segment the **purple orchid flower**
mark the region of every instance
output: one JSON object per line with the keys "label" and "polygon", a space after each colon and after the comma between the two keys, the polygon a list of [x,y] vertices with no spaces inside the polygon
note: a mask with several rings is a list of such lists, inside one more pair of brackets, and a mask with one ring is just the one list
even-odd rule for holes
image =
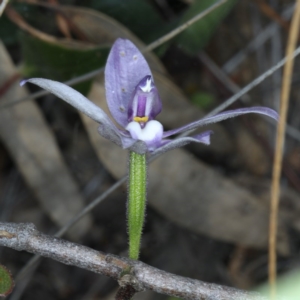
{"label": "purple orchid flower", "polygon": [[183,137],[171,140],[166,138],[170,136],[194,129],[212,123],[218,122],[233,117],[249,113],[256,113],[268,116],[278,121],[278,114],[272,109],[265,107],[255,107],[226,111],[216,115],[199,120],[173,130],[164,131],[162,124],[154,119],[162,110],[162,103],[155,85],[151,71],[145,59],[142,54],[133,43],[125,39],[117,39],[110,52],[105,69],[105,84],[107,104],[111,114],[115,120],[122,128],[121,130],[107,115],[104,111],[77,91],[62,83],[46,79],[36,78],[22,81],[21,85],[30,82],[39,86],[61,98],[100,124],[98,130],[100,134],[123,148],[142,154],[155,151],[155,153],[168,151],[175,148],[183,146],[191,142],[196,142],[206,144],[210,144],[210,136],[213,131],[209,131],[190,137]]}

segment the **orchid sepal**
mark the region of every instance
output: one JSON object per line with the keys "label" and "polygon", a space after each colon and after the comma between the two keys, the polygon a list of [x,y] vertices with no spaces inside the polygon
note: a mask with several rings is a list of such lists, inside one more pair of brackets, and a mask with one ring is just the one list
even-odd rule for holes
{"label": "orchid sepal", "polygon": [[132,96],[136,87],[142,79],[149,75],[153,76],[147,62],[142,54],[131,41],[124,39],[117,39],[113,45],[109,54],[105,69],[105,84],[107,104],[112,116],[124,129],[128,123],[128,106],[132,100]]}
{"label": "orchid sepal", "polygon": [[231,118],[246,114],[253,113],[255,113],[267,116],[272,118],[276,121],[280,120],[279,119],[279,116],[277,112],[272,109],[265,107],[251,107],[249,108],[244,108],[233,110],[225,111],[213,116],[207,117],[188,124],[173,130],[165,131],[163,135],[163,139],[164,138],[187,131],[196,129],[202,126],[222,121]]}
{"label": "orchid sepal", "polygon": [[123,145],[122,140],[123,138],[121,130],[118,128],[103,110],[76,90],[62,83],[55,81],[47,79],[39,78],[31,78],[33,79],[24,80],[19,84],[22,86],[28,82],[35,84],[60,98],[68,103],[101,125],[103,135],[110,139],[115,143],[121,146]]}
{"label": "orchid sepal", "polygon": [[209,130],[197,135],[193,136],[182,137],[171,140],[163,140],[161,144],[152,154],[156,156],[157,155],[161,155],[159,154],[165,153],[174,149],[182,147],[192,142],[201,143],[205,145],[210,145],[210,138],[213,133],[213,131]]}

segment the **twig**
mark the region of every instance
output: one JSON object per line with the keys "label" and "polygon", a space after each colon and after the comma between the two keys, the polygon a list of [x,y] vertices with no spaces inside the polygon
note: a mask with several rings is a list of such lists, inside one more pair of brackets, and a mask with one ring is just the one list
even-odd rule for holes
{"label": "twig", "polygon": [[43,234],[36,230],[34,224],[22,223],[18,224],[14,223],[0,223],[0,245],[20,251],[26,251],[47,257],[68,265],[76,266],[93,272],[107,276],[115,280],[118,280],[121,285],[128,284],[138,291],[150,290],[171,296],[180,297],[186,299],[219,300],[266,300],[266,298],[257,293],[253,293],[240,290],[215,284],[207,283],[197,280],[181,277],[152,267],[144,263],[113,255],[102,253],[87,247],[54,237]]}
{"label": "twig", "polygon": [[[206,53],[202,52],[198,56],[202,62],[214,75],[226,87],[231,91],[235,93],[242,89],[230,79],[225,72],[216,65],[209,57]],[[294,186],[294,188],[300,192],[300,187],[299,180],[297,176],[290,166],[285,162],[283,165],[283,170],[290,183]],[[247,123],[247,127],[251,132],[252,134],[259,142],[268,153],[267,153],[271,160],[273,157],[273,151],[270,147],[268,143],[259,135],[255,134],[256,132],[255,128],[253,128],[252,124]],[[300,131],[290,126],[286,126],[286,133],[293,137],[300,142]],[[294,137],[294,133],[291,128],[299,134]],[[270,124],[275,125],[275,122],[269,122]],[[251,100],[249,96],[247,100]],[[266,118],[266,122],[270,120]]]}
{"label": "twig", "polygon": [[[105,199],[114,191],[124,183],[126,182],[127,178],[127,176],[125,175],[103,193],[95,199],[88,205],[79,213],[75,216],[65,225],[53,236],[57,237],[61,237],[76,223],[87,214],[100,203]],[[38,263],[41,258],[40,256],[36,255],[30,259],[26,264],[19,272],[15,279],[16,282],[20,281],[26,275],[28,271]],[[154,152],[155,153],[148,157],[148,162],[151,163],[158,157],[163,153],[158,153],[158,154]]]}
{"label": "twig", "polygon": [[280,114],[280,120],[277,129],[275,153],[272,178],[271,197],[270,225],[269,240],[269,278],[271,299],[276,299],[276,247],[277,225],[278,212],[279,200],[280,186],[279,186],[282,167],[283,145],[284,145],[285,131],[288,107],[288,103],[290,92],[294,60],[291,56],[295,49],[299,32],[300,18],[300,0],[297,0],[294,16],[293,15],[291,26],[286,53],[287,57],[291,58],[287,62],[284,68],[281,93]]}
{"label": "twig", "polygon": [[[214,109],[204,117],[207,117],[212,116],[220,112],[225,109],[229,106],[231,105],[240,98],[247,94],[247,93],[270,76],[284,65],[290,58],[294,58],[300,54],[300,47],[298,47],[292,54],[290,57],[285,57],[279,62],[274,66],[261,75],[255,79],[242,89],[224,102]],[[179,137],[183,137],[189,135],[193,130],[189,131],[187,131],[179,135]],[[298,137],[296,130],[292,130],[296,137],[297,135]]]}
{"label": "twig", "polygon": [[[234,94],[237,93],[241,91],[241,87],[236,84],[212,59],[204,52],[200,52],[197,56],[200,60],[216,78],[231,92]],[[245,101],[249,101],[250,99],[249,95],[246,94],[240,97],[240,98]]]}
{"label": "twig", "polygon": [[294,58],[300,54],[300,47],[299,47],[294,51],[289,56],[284,57],[280,62],[279,62],[274,66],[258,77],[251,82],[245,87],[240,90],[241,91],[237,93],[231,97],[223,103],[209,113],[207,116],[212,116],[220,112],[232,104],[255,87],[262,82],[276,71],[286,64],[288,60]]}
{"label": "twig", "polygon": [[[197,55],[200,59],[216,77],[221,82],[233,93],[237,93],[241,91],[242,89],[234,82],[231,79],[225,72],[214,63],[206,53],[203,52]],[[296,128],[292,126],[287,124],[286,127],[286,133],[291,137],[300,142],[300,131]],[[244,95],[240,97],[242,99],[249,100],[249,97],[246,92]],[[264,119],[271,124],[276,124],[267,118]]]}
{"label": "twig", "polygon": [[0,5],[0,17],[1,17],[5,9],[8,4],[9,0],[2,0],[2,3]]}
{"label": "twig", "polygon": [[[267,26],[245,47],[237,53],[224,64],[222,68],[226,73],[232,73],[242,62],[247,56],[250,53],[254,51],[259,48],[263,44],[273,35],[275,30],[277,30],[278,26],[278,24],[273,22]],[[290,18],[294,10],[294,5],[292,5],[283,11],[282,16],[283,18],[288,19]]]}
{"label": "twig", "polygon": [[[71,86],[75,85],[78,83],[80,83],[91,79],[102,73],[105,70],[102,66],[101,68],[94,70],[90,72],[77,77],[64,82],[64,84]],[[4,104],[0,106],[0,110],[3,109],[8,108],[12,106],[26,101],[31,100],[50,94],[48,91],[42,90],[21,98],[14,101],[10,101],[9,103]]]}
{"label": "twig", "polygon": [[[53,236],[57,237],[61,237],[76,223],[87,214],[100,203],[105,199],[114,191],[124,183],[126,182],[127,176],[125,176],[119,180],[113,185],[103,193],[95,199],[88,205],[78,214],[75,216],[65,225]],[[26,264],[19,272],[15,280],[17,282],[22,279],[25,276],[29,269],[30,269],[35,265],[36,265],[41,257],[39,256],[35,256],[29,260]]]}
{"label": "twig", "polygon": [[142,52],[146,52],[151,51],[164,43],[180,33],[193,24],[205,16],[227,1],[228,0],[221,0],[216,3],[212,5],[208,8],[191,19],[185,23],[170,32],[164,36],[158,39],[152,43],[147,46]]}

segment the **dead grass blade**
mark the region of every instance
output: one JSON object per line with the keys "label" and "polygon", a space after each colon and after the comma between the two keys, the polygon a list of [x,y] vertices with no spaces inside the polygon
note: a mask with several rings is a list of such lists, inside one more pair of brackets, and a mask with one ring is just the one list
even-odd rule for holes
{"label": "dead grass blade", "polygon": [[280,120],[277,129],[275,154],[273,168],[271,194],[271,205],[269,230],[269,275],[270,293],[271,299],[276,299],[276,247],[277,225],[278,212],[280,188],[280,179],[282,167],[282,161],[284,140],[288,107],[288,103],[290,92],[292,75],[294,63],[294,59],[292,55],[296,47],[299,32],[300,18],[300,0],[297,0],[296,6],[291,25],[286,52],[288,59],[284,68],[282,84],[280,111]]}

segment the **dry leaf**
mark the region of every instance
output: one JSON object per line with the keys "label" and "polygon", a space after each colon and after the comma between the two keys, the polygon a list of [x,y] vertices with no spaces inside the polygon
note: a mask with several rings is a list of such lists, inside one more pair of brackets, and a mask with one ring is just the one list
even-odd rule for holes
{"label": "dry leaf", "polygon": [[[33,191],[44,210],[57,225],[61,226],[65,224],[84,207],[84,201],[79,192],[78,188],[69,171],[63,159],[52,132],[48,127],[43,115],[34,101],[28,101],[0,111],[0,136],[2,141],[8,149],[28,185]],[[18,71],[12,62],[4,46],[0,43],[0,87],[12,76]],[[5,104],[28,95],[26,88],[20,86],[17,80],[2,97],[1,100]],[[72,231],[72,237],[78,237],[86,233],[91,225],[91,219],[88,215],[78,223]]]}

